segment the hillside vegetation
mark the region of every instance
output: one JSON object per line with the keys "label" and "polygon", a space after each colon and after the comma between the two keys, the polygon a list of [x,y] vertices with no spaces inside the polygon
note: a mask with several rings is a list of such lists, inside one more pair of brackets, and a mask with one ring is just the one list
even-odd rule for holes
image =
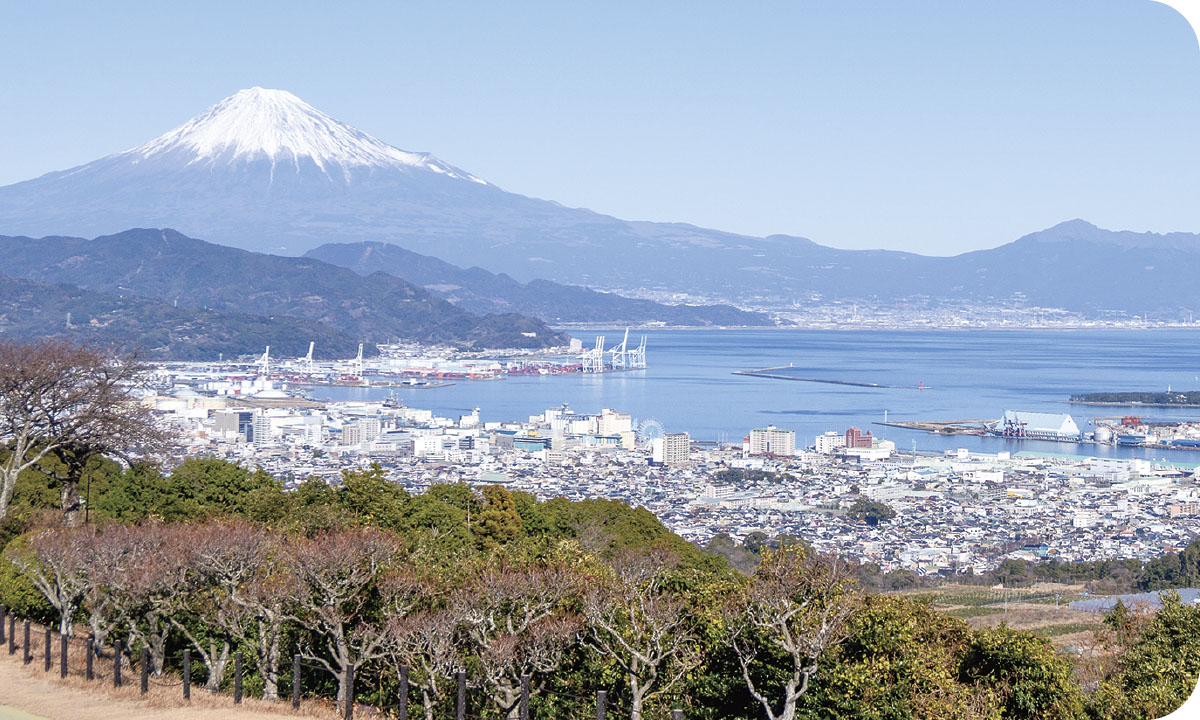
{"label": "hillside vegetation", "polygon": [[[246,687],[267,694],[286,692],[288,681],[270,661],[299,651],[306,659],[304,685],[338,698],[346,666],[354,669],[358,702],[395,709],[399,665],[410,667],[411,712],[431,717],[453,712],[452,674],[461,668],[471,677],[470,714],[484,718],[509,715],[520,675],[533,676],[531,713],[534,718],[575,717],[582,701],[608,689],[610,717],[660,717],[679,706],[688,718],[933,718],[1124,719],[1155,717],[1183,703],[1200,673],[1200,610],[1170,599],[1156,616],[1123,609],[1109,617],[1098,641],[1102,661],[1084,661],[1058,651],[1044,638],[1004,627],[977,629],[915,597],[863,594],[842,564],[794,545],[760,548],[762,560],[748,576],[668,532],[651,514],[615,502],[548,500],[494,486],[436,485],[415,495],[389,482],[380,468],[345,473],[337,487],[312,480],[287,493],[271,476],[214,459],[190,459],[169,473],[147,465],[127,469],[100,458],[87,468],[91,523],[66,529],[56,513],[61,501],[53,474],[31,470],[22,475],[5,530],[0,601],[27,617],[75,624],[75,630],[150,649],[156,673],[176,672],[181,649],[193,647],[193,678],[219,688],[230,681],[220,648],[243,650],[251,676]],[[280,622],[235,623],[234,597],[251,603],[256,618],[278,617]],[[79,583],[45,582],[46,567],[68,567]],[[230,562],[245,573],[229,575]]]}
{"label": "hillside vegetation", "polygon": [[351,271],[313,259],[253,253],[193,239],[169,229],[136,229],[91,240],[66,237],[0,237],[0,264],[9,275],[41,282],[69,283],[85,290],[157,300],[178,306],[311,323],[359,338],[359,342],[385,342],[393,338],[485,348],[544,347],[565,344],[567,338],[538,320],[516,313],[476,316],[401,279],[381,273],[364,278]]}
{"label": "hillside vegetation", "polygon": [[0,275],[0,335],[10,340],[31,341],[43,338],[56,338],[108,348],[120,353],[136,353],[143,358],[183,360],[211,360],[261,352],[268,344],[280,355],[304,355],[310,342],[315,342],[322,357],[351,358],[357,351],[358,336],[318,322],[283,316],[266,317],[231,311],[222,312],[196,307],[176,307],[164,301],[85,290],[70,284],[37,282]]}

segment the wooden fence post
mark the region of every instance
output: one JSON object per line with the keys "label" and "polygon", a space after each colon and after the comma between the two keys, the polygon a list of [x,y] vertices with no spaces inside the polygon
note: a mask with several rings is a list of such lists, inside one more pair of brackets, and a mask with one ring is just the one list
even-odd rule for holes
{"label": "wooden fence post", "polygon": [[89,636],[86,646],[86,657],[85,666],[86,680],[90,682],[94,679],[93,656],[94,656],[95,644],[94,636]]}
{"label": "wooden fence post", "polygon": [[60,678],[66,678],[68,674],[68,636],[65,634],[60,634]]}
{"label": "wooden fence post", "polygon": [[114,656],[113,661],[113,686],[118,688],[121,684],[121,659],[122,653],[118,643],[114,642],[113,649]]}
{"label": "wooden fence post", "polygon": [[143,695],[148,693],[149,679],[149,652],[147,648],[143,647],[141,652],[140,663],[140,690]]}
{"label": "wooden fence post", "polygon": [[596,697],[596,716],[597,720],[606,720],[606,707],[607,693],[603,690],[598,690]]}
{"label": "wooden fence post", "polygon": [[183,650],[183,698],[190,701],[191,671],[191,651],[190,648]]}
{"label": "wooden fence post", "polygon": [[407,720],[407,711],[409,688],[409,683],[408,679],[409,669],[407,665],[402,665],[399,669],[400,673],[399,704],[399,711],[398,716],[400,720]]}
{"label": "wooden fence post", "polygon": [[23,663],[24,664],[28,664],[32,661],[31,648],[30,649],[31,628],[30,621],[26,620],[24,624]]}
{"label": "wooden fence post", "polygon": [[345,679],[346,687],[344,709],[344,716],[345,720],[351,720],[353,716],[354,698],[354,672],[352,664],[345,669]]}
{"label": "wooden fence post", "polygon": [[456,716],[457,720],[465,720],[466,708],[466,691],[465,672],[459,670],[456,674],[457,690]]}
{"label": "wooden fence post", "polygon": [[15,652],[16,629],[15,628],[16,618],[15,614],[9,614],[9,630],[8,635],[9,651],[9,655],[13,655]]}
{"label": "wooden fence post", "polygon": [[7,620],[7,610],[4,606],[0,606],[0,644],[6,643],[5,624]]}
{"label": "wooden fence post", "polygon": [[240,650],[235,653],[235,671],[234,700],[235,704],[242,702],[242,691],[243,671],[242,654]]}
{"label": "wooden fence post", "polygon": [[293,660],[292,698],[292,705],[294,709],[299,709],[301,692],[300,682],[301,656],[295,653]]}
{"label": "wooden fence post", "polygon": [[518,712],[519,714],[519,720],[529,720],[530,677],[524,674],[521,679],[521,693]]}
{"label": "wooden fence post", "polygon": [[51,641],[52,632],[50,626],[46,626],[44,634],[44,672],[49,672],[51,665],[52,656]]}

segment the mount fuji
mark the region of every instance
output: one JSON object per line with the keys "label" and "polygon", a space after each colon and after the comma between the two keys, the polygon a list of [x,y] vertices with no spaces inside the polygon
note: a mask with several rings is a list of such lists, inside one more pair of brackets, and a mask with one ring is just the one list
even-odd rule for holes
{"label": "mount fuji", "polygon": [[[883,305],[902,299],[967,301],[981,304],[1024,303],[1086,311],[1200,311],[1200,292],[1191,280],[1200,270],[1200,235],[1111,232],[1074,220],[993,249],[949,257],[928,257],[904,252],[839,250],[791,236],[748,237],[684,224],[629,221],[512,193],[428,154],[399,149],[336,120],[287,92],[255,87],[226,98],[178,128],[144,144],[84,165],[0,188],[0,234],[98,236],[138,227],[170,227],[208,241],[261,252],[298,256],[325,244],[385,243],[464,267],[480,266],[523,283],[540,279],[606,290],[670,293],[763,306],[842,300]],[[368,266],[334,253],[360,273],[381,269]]]}
{"label": "mount fuji", "polygon": [[[684,225],[631,222],[509,192],[427,154],[401,150],[331,118],[287,91],[256,88],[245,89],[210,107],[181,126],[142,145],[77,167],[0,188],[0,233],[38,236],[56,234],[95,236],[134,227],[174,227],[193,236],[249,250],[295,255],[331,242],[389,242],[463,266],[479,264],[521,280],[544,279],[611,288],[663,288],[729,295],[732,288],[762,286],[794,247],[802,256],[812,244],[798,239],[761,240]],[[769,263],[754,258],[767,251],[777,256]],[[731,252],[742,257],[731,265]]]}

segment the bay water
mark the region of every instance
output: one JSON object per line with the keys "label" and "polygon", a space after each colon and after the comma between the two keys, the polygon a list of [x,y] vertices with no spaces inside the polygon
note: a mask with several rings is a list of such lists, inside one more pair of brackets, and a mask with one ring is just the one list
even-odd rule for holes
{"label": "bay water", "polygon": [[[313,388],[312,396],[331,400],[382,399],[392,394],[405,405],[433,410],[438,415],[456,417],[479,407],[484,421],[520,420],[565,403],[577,412],[597,412],[604,407],[631,414],[636,422],[656,420],[669,432],[689,431],[693,439],[739,442],[752,428],[772,425],[797,431],[797,446],[811,445],[816,435],[855,426],[871,430],[905,450],[938,451],[962,447],[981,452],[1030,451],[1120,457],[1162,458],[1182,462],[1200,463],[1200,452],[1178,451],[937,435],[872,424],[884,420],[929,420],[996,419],[1007,409],[1072,414],[1082,430],[1090,431],[1089,418],[1136,414],[1146,418],[1200,421],[1200,409],[1097,407],[1065,404],[1073,393],[1100,391],[1155,391],[1200,389],[1200,332],[1184,329],[1138,330],[683,330],[655,329],[631,332],[630,339],[648,335],[648,369],[595,375],[513,376],[497,381],[465,381],[437,389],[365,388]],[[790,365],[786,373],[801,377],[902,386],[898,388],[875,388],[739,376],[734,371]],[[573,332],[591,347],[596,335],[606,335],[608,348],[619,342],[624,330]]]}

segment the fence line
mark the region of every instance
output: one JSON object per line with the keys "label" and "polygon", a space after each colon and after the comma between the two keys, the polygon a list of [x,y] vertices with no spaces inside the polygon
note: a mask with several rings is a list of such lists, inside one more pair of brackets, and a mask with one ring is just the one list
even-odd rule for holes
{"label": "fence line", "polygon": [[[103,658],[103,646],[96,646],[94,636],[83,638],[58,633],[58,666],[60,678],[66,678],[73,672],[90,682],[110,679],[114,688],[123,686],[122,667],[127,652],[131,671],[134,665],[132,639],[128,640],[123,650],[117,642],[111,646],[112,658],[111,673],[96,668],[95,660]],[[7,642],[8,656],[15,655],[17,647],[21,647],[23,664],[28,665],[33,661],[35,645],[32,622],[25,618],[19,628],[17,615],[0,606],[0,648]],[[177,682],[166,682],[151,678],[151,660],[149,648],[142,646],[137,664],[140,694],[147,694],[151,685],[158,687],[181,687],[182,700],[190,701],[192,656],[190,647],[177,656],[181,659],[181,679]],[[454,720],[486,720],[480,716],[468,714],[468,685],[465,671],[460,670],[455,673]],[[611,705],[607,690],[597,690],[593,698],[565,692],[548,694],[544,697],[561,696],[586,705],[594,702],[596,720],[606,720]],[[324,671],[324,666],[303,662],[299,653],[292,655],[291,708],[299,711],[303,691],[301,680],[302,666]],[[399,666],[400,684],[397,704],[398,718],[408,718],[410,688],[408,666]],[[234,652],[233,703],[240,704],[243,698],[244,665],[242,651]],[[43,660],[43,673],[51,671],[54,641],[52,627],[45,624],[39,650]],[[344,720],[352,720],[355,707],[354,677],[352,669],[347,669],[344,679],[347,691],[346,701],[339,710]],[[531,678],[523,674],[518,708],[518,720],[530,720]],[[84,670],[80,670],[78,662],[70,663],[72,650],[77,657],[82,651]],[[675,708],[672,712],[672,720],[683,720],[683,711]],[[23,641],[17,639],[18,629],[22,631]],[[164,667],[169,657],[163,656]]]}

